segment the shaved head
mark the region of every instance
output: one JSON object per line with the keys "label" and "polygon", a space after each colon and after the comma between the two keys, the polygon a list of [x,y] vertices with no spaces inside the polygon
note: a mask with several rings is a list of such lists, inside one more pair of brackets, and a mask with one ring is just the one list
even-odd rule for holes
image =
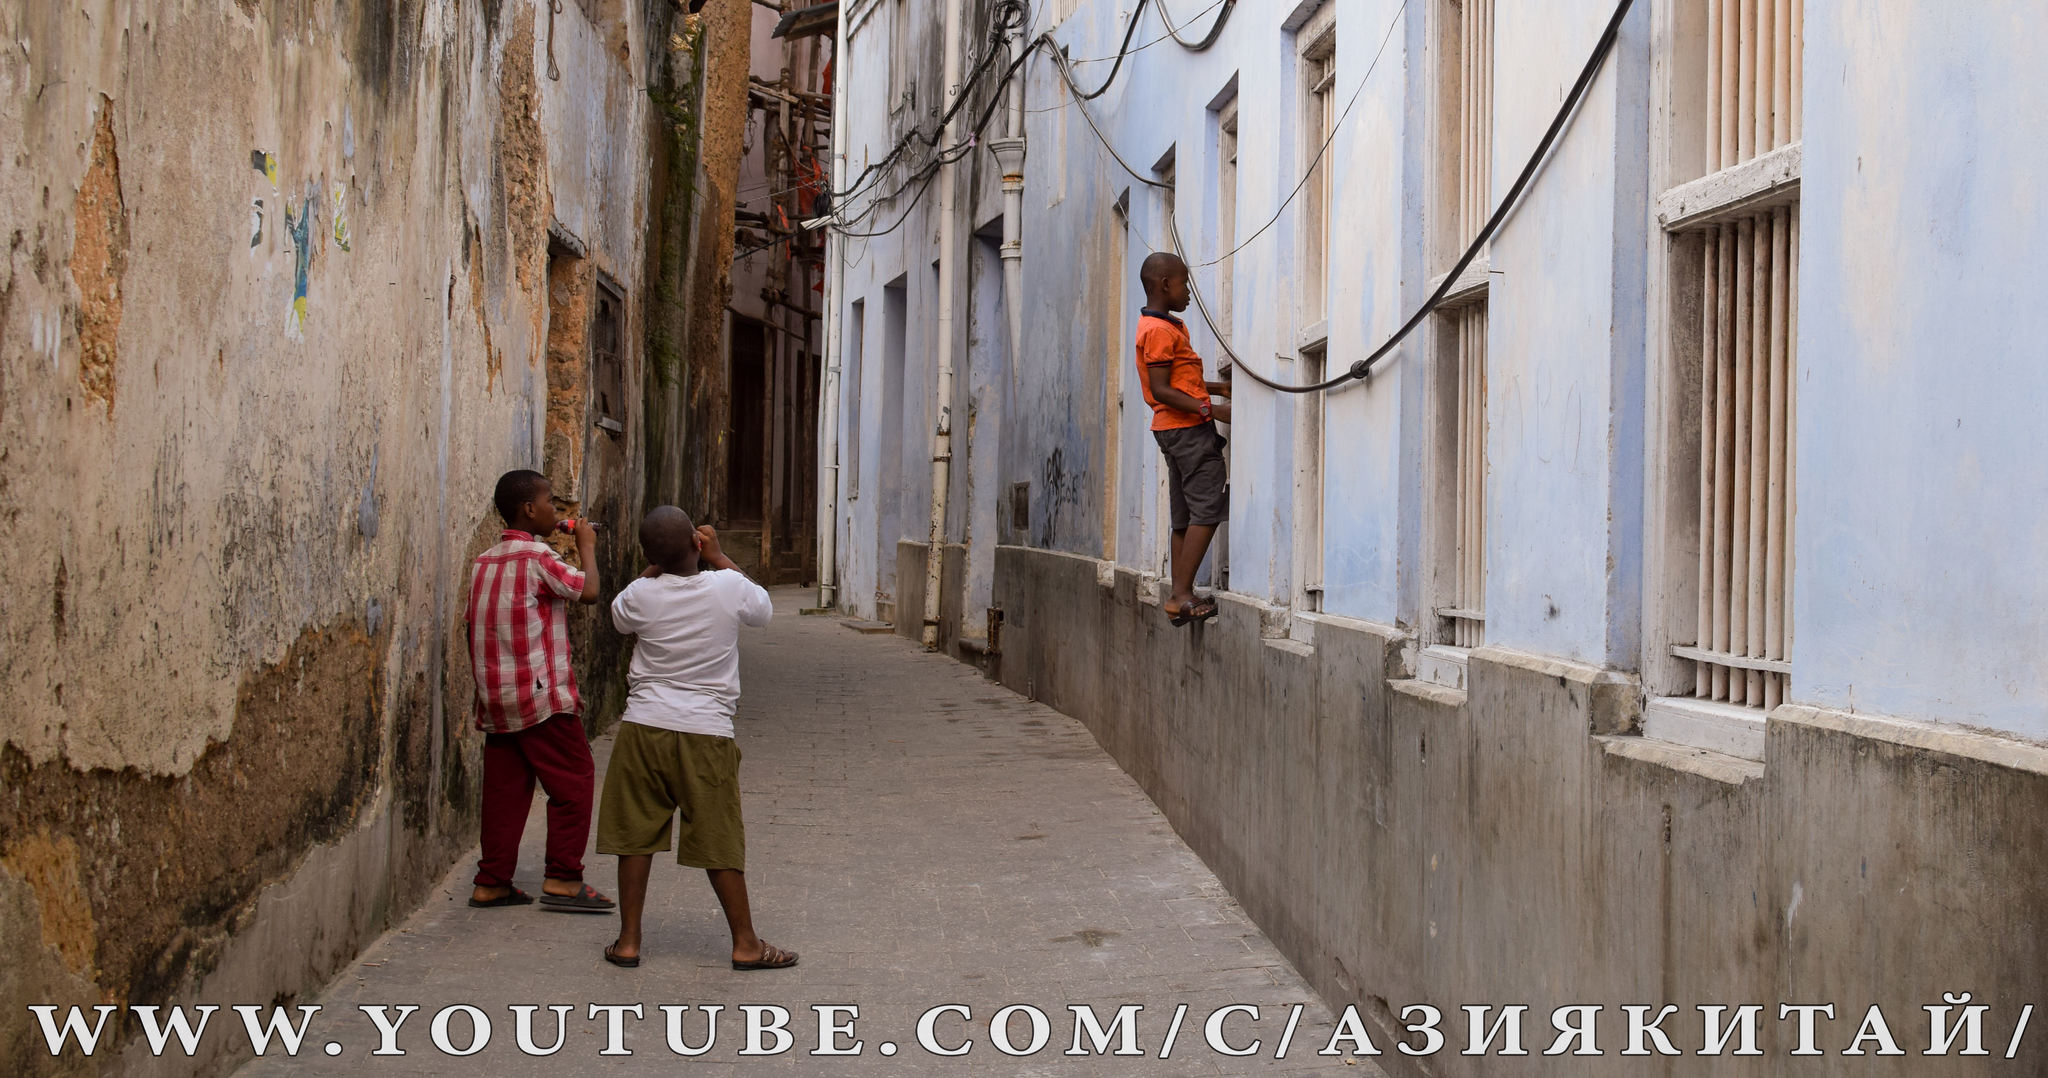
{"label": "shaved head", "polygon": [[1148,291],[1160,288],[1168,281],[1176,277],[1187,273],[1187,266],[1179,256],[1170,252],[1153,252],[1141,263],[1141,282]]}
{"label": "shaved head", "polygon": [[675,506],[665,505],[651,510],[640,525],[639,536],[643,552],[649,561],[670,571],[682,571],[696,550],[695,526],[685,512]]}

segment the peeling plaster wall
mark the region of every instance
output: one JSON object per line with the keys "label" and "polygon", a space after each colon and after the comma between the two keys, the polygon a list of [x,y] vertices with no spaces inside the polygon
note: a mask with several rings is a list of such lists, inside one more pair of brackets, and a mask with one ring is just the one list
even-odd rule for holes
{"label": "peeling plaster wall", "polygon": [[[0,642],[11,706],[0,720],[0,1006],[17,1016],[28,1002],[255,1002],[315,989],[425,889],[473,838],[478,752],[461,615],[469,560],[498,537],[489,492],[503,470],[541,465],[551,388],[586,368],[550,372],[545,353],[553,330],[575,345],[584,329],[550,325],[546,272],[550,233],[572,236],[589,263],[623,287],[625,384],[641,386],[650,191],[648,73],[671,47],[669,6],[614,0],[549,11],[531,0],[313,4],[0,1],[0,212],[7,248],[0,274]],[[640,508],[645,446],[640,402],[631,400],[626,433],[615,439],[574,414],[560,432],[602,476],[615,531]],[[585,641],[581,674],[595,723],[616,706],[617,641]],[[0,1070],[34,1074],[58,1066],[11,1021]],[[601,552],[609,591],[638,552],[618,537]],[[233,1059],[192,1060],[187,1073],[212,1073]]]}
{"label": "peeling plaster wall", "polygon": [[[1759,762],[1641,736],[1647,692],[1673,692],[1671,645],[1692,643],[1697,591],[1671,551],[1687,542],[1697,493],[1672,462],[1700,383],[1672,387],[1692,325],[1670,325],[1683,282],[1650,200],[1697,171],[1680,68],[1699,75],[1705,52],[1672,52],[1705,5],[1633,4],[1609,55],[1487,251],[1485,645],[1469,653],[1457,688],[1416,680],[1429,605],[1426,522],[1448,495],[1431,482],[1430,326],[1380,360],[1369,380],[1323,397],[1322,608],[1298,597],[1297,426],[1315,402],[1235,381],[1229,587],[1214,623],[1173,629],[1160,611],[1163,497],[1131,354],[1143,256],[1168,246],[1162,196],[1132,176],[1172,157],[1180,232],[1198,263],[1218,258],[1216,105],[1241,102],[1232,345],[1249,367],[1300,381],[1302,212],[1289,198],[1309,162],[1294,33],[1322,3],[1240,4],[1212,50],[1176,48],[1149,4],[1117,81],[1087,106],[1124,163],[1105,152],[1043,56],[1026,65],[1023,354],[1004,360],[982,350],[980,328],[998,297],[988,273],[965,273],[961,380],[975,409],[1000,396],[994,489],[978,444],[956,444],[940,598],[942,647],[981,625],[975,581],[989,514],[998,521],[991,601],[1005,614],[1001,647],[972,660],[1010,686],[1081,717],[1331,1002],[1443,999],[1853,999],[1914,1013],[1917,988],[1971,969],[2008,1018],[2040,988],[2038,837],[2048,704],[2042,561],[2048,469],[2040,449],[2042,311],[2024,267],[2039,240],[2040,143],[2008,119],[2040,112],[2042,23],[2028,4],[1806,4],[1789,693],[1758,731]],[[1333,374],[1383,342],[1429,294],[1437,115],[1435,3],[1326,0],[1337,27],[1327,339]],[[870,219],[897,232],[850,243],[840,313],[866,305],[840,460],[859,462],[857,500],[842,486],[841,605],[916,636],[924,576],[937,206],[904,194]],[[1616,5],[1610,0],[1495,4],[1492,191],[1499,200],[1524,168]],[[856,174],[922,116],[888,112],[889,23],[858,15],[849,53],[850,165]],[[1061,25],[1036,22],[1100,86],[1130,5],[1083,0]],[[936,75],[936,0],[909,0],[917,84]],[[994,216],[978,148],[962,182],[970,229]],[[888,365],[891,309],[906,310],[901,376]],[[1188,311],[1196,350],[1220,359],[1214,335]],[[1428,1064],[1449,1074],[1494,1072],[1445,1055]],[[1217,268],[1195,267],[1213,307]]]}

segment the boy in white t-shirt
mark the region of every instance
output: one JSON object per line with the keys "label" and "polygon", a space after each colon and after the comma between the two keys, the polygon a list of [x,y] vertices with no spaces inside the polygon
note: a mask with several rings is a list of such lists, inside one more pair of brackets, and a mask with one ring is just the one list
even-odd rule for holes
{"label": "boy in white t-shirt", "polygon": [[628,674],[629,694],[607,769],[600,808],[597,853],[619,855],[620,937],[603,951],[606,961],[629,968],[639,965],[642,916],[654,852],[668,851],[673,830],[678,864],[705,869],[727,918],[733,939],[732,964],[737,971],[795,966],[799,956],[763,942],[753,930],[744,875],[745,845],[737,772],[741,754],[733,736],[732,719],[740,693],[737,636],[740,625],[765,626],[773,613],[768,595],[723,555],[712,527],[695,528],[681,509],[665,505],[650,512],[639,529],[642,548],[651,565],[611,603],[617,631],[638,636]]}

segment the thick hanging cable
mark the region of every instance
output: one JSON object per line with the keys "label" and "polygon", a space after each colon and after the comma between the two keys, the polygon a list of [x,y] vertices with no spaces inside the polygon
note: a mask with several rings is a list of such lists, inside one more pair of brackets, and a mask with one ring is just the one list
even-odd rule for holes
{"label": "thick hanging cable", "polygon": [[[1194,51],[1199,51],[1181,40],[1168,23],[1169,31],[1133,48],[1128,51],[1134,54],[1166,41],[1173,40]],[[1192,18],[1199,18],[1227,4],[1233,5],[1237,0],[1212,0],[1209,4],[1196,13]],[[1070,60],[1078,68],[1084,65],[1109,61],[1115,59],[1114,55]],[[1162,17],[1162,23],[1167,21]]]}
{"label": "thick hanging cable", "polygon": [[[1335,388],[1354,380],[1364,380],[1373,365],[1402,342],[1443,301],[1466,268],[1491,239],[1524,192],[1610,52],[1633,0],[1620,0],[1581,73],[1520,174],[1489,219],[1434,292],[1389,339],[1364,358],[1352,363],[1345,374],[1312,385],[1292,386],[1267,379],[1242,362],[1213,323],[1190,274],[1190,288],[1205,323],[1235,367],[1243,367],[1255,382],[1285,393],[1307,393]],[[1151,180],[1132,168],[1106,139],[1085,108],[1080,109],[1090,128],[1126,172],[1151,187],[1171,186]],[[1169,225],[1176,254],[1187,262],[1174,220],[1169,214]]]}
{"label": "thick hanging cable", "polygon": [[1169,35],[1174,41],[1190,51],[1205,51],[1217,41],[1234,8],[1235,0],[1223,0],[1222,8],[1208,34],[1200,42],[1190,43],[1181,37],[1179,29],[1174,26],[1166,7],[1166,0],[1159,0],[1158,7],[1162,23],[1166,26]]}
{"label": "thick hanging cable", "polygon": [[1366,357],[1352,363],[1345,375],[1311,386],[1294,388],[1291,392],[1306,392],[1334,387],[1348,380],[1362,380],[1369,374],[1372,364],[1387,354],[1417,327],[1447,296],[1463,272],[1494,235],[1531,181],[1607,57],[1617,37],[1620,26],[1634,0],[1621,0],[1573,87],[1523,169],[1493,214],[1435,291],[1395,334]]}

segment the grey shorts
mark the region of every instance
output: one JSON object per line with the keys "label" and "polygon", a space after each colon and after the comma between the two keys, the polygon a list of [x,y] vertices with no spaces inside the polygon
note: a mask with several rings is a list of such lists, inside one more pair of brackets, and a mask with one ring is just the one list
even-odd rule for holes
{"label": "grey shorts", "polygon": [[1194,426],[1153,432],[1164,456],[1167,472],[1171,529],[1178,531],[1193,525],[1214,526],[1227,521],[1228,506],[1227,467],[1222,451],[1225,441],[1212,421]]}

